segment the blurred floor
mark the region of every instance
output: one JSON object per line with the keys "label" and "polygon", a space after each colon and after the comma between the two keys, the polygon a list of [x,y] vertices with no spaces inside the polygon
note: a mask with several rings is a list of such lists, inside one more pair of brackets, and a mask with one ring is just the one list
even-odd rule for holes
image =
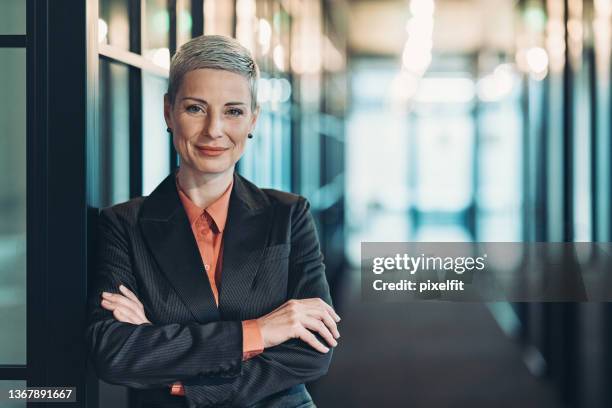
{"label": "blurred floor", "polygon": [[562,407],[549,384],[531,375],[522,360],[522,355],[517,343],[505,336],[484,304],[430,303],[383,304],[361,303],[358,288],[349,288],[338,307],[342,315],[340,345],[335,351],[333,362],[328,374],[310,389],[319,408],[352,407],[412,407],[443,408],[486,407],[506,408],[524,407],[553,408]]}

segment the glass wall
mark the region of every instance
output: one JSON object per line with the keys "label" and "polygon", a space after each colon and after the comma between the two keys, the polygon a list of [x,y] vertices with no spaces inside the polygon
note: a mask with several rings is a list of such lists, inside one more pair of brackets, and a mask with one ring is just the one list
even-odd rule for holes
{"label": "glass wall", "polygon": [[0,35],[17,35],[26,33],[26,2],[22,0],[3,0],[0,6]]}
{"label": "glass wall", "polygon": [[167,89],[167,79],[154,75],[149,74],[143,72],[142,99],[143,147],[142,153],[143,163],[143,195],[149,195],[153,190],[168,174],[170,167],[170,146],[172,142],[170,135],[166,131],[166,126],[163,114],[163,99]]}
{"label": "glass wall", "polygon": [[281,44],[279,38],[287,38],[292,16],[280,2],[270,1],[240,0],[236,4],[236,38],[253,53],[260,68],[261,77],[258,87],[258,102],[260,106],[260,113],[254,137],[247,145],[244,156],[239,163],[240,172],[260,186],[288,190],[291,186],[291,105],[292,89],[288,56],[291,51],[287,43]]}
{"label": "glass wall", "polygon": [[170,25],[170,19],[168,11],[168,4],[166,0],[146,0],[141,3],[143,8],[142,13],[143,17],[142,22],[142,55],[154,63],[169,70],[170,56],[169,45]]}
{"label": "glass wall", "polygon": [[105,0],[99,2],[99,14],[98,39],[101,44],[108,44],[122,50],[128,51],[130,47],[129,42],[130,36],[129,15],[128,0]]}
{"label": "glass wall", "polygon": [[22,365],[26,363],[26,50],[21,48],[0,48],[0,64],[2,71],[0,78],[0,93],[2,97],[0,104],[0,210],[1,215],[0,220],[0,333],[0,364],[11,364]]}
{"label": "glass wall", "polygon": [[100,199],[101,207],[128,200],[130,196],[130,170],[129,166],[130,148],[129,109],[129,74],[127,66],[107,60],[100,60],[99,69],[99,132],[100,140],[97,152],[100,166],[97,170],[98,178],[100,185]]}
{"label": "glass wall", "polygon": [[[97,86],[99,90],[97,104],[98,115],[97,148],[92,150],[95,157],[89,157],[93,164],[89,170],[96,185],[91,197],[96,197],[91,204],[97,207],[103,207],[125,201],[135,196],[148,195],[176,164],[176,159],[172,154],[171,139],[167,134],[163,114],[163,96],[166,91],[171,49],[175,49],[178,40],[185,42],[191,34],[191,8],[183,1],[174,13],[170,13],[170,2],[163,0],[148,0],[133,4],[123,0],[99,0],[98,49],[99,61]],[[171,34],[171,28],[177,31]]]}

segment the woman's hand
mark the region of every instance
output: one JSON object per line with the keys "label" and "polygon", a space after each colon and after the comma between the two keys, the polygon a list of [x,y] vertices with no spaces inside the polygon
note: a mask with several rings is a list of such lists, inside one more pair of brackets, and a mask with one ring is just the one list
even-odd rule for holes
{"label": "woman's hand", "polygon": [[135,294],[124,286],[120,284],[119,289],[124,295],[105,292],[101,293],[103,299],[101,303],[102,307],[113,312],[114,318],[121,322],[130,323],[138,325],[146,323],[151,323],[147,318],[144,312],[144,307]]}
{"label": "woman's hand", "polygon": [[337,343],[336,339],[340,337],[336,324],[340,319],[331,306],[319,298],[311,298],[299,300],[293,299],[288,301],[273,311],[257,320],[264,343],[264,348],[271,347],[282,343],[291,338],[300,338],[315,349],[326,354],[330,349],[320,342],[312,332],[318,332],[329,345],[335,347]]}

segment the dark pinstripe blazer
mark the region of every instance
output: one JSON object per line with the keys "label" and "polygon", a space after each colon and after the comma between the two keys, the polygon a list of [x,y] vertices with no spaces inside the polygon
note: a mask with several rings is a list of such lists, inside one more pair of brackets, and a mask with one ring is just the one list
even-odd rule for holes
{"label": "dark pinstripe blazer", "polygon": [[[243,363],[241,321],[260,317],[292,298],[320,297],[331,304],[324,266],[314,223],[307,202],[303,197],[274,190],[260,189],[235,173],[224,236],[223,265],[218,308],[215,303],[188,219],[179,198],[175,184],[175,174],[171,174],[146,198],[141,197],[102,210],[99,218],[98,249],[93,282],[90,286],[86,335],[93,367],[102,380],[136,389],[137,400],[150,402],[148,406],[183,406],[196,407],[219,406],[243,407],[266,398],[266,407],[284,406],[283,391],[325,375],[332,353],[321,354],[297,338],[267,349],[261,354]],[[139,297],[152,324],[134,325],[117,321],[100,304],[101,291],[117,292],[122,283]],[[181,380],[185,386],[186,397],[169,396],[168,384]]]}

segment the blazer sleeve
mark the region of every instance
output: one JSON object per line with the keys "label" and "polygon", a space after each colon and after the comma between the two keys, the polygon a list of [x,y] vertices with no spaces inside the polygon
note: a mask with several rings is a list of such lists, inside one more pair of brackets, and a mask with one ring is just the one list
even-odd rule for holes
{"label": "blazer sleeve", "polygon": [[[327,353],[321,353],[299,339],[292,339],[274,347],[268,348],[262,353],[243,363],[242,375],[224,384],[213,384],[185,385],[185,395],[191,406],[205,407],[219,404],[235,407],[242,407],[256,402],[265,397],[295,385],[314,380],[326,374],[332,357],[332,349]],[[320,247],[313,218],[309,210],[309,203],[300,196],[292,218],[291,249],[289,263],[289,298],[298,299],[317,297],[332,305]],[[325,344],[324,340],[317,335],[318,340]]]}
{"label": "blazer sleeve", "polygon": [[111,207],[102,211],[98,223],[98,246],[94,281],[90,288],[88,299],[88,321],[85,335],[89,351],[90,360],[99,377],[106,382],[136,388],[152,388],[169,385],[178,380],[201,380],[209,378],[230,379],[240,375],[242,363],[242,325],[240,321],[224,321],[201,324],[197,323],[156,325],[150,324],[135,325],[117,321],[111,312],[101,307],[101,293],[105,291],[117,293],[119,284],[124,284],[139,297],[137,281],[131,267],[129,244],[121,222]]}

